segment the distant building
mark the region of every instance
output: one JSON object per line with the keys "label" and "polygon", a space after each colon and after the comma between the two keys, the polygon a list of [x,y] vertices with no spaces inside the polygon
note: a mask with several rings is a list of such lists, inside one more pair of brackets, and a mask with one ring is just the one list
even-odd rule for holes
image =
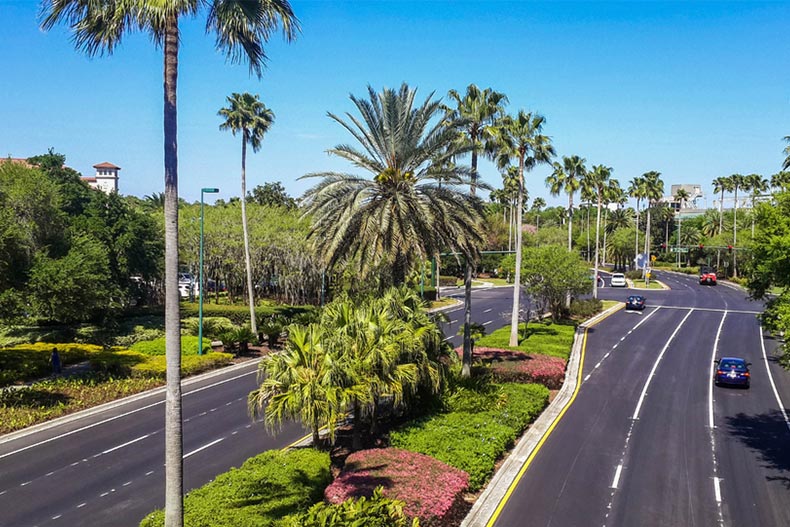
{"label": "distant building", "polygon": [[93,166],[96,170],[96,175],[92,177],[84,177],[82,178],[91,188],[100,190],[107,194],[118,193],[118,183],[120,167],[108,162],[103,162]]}

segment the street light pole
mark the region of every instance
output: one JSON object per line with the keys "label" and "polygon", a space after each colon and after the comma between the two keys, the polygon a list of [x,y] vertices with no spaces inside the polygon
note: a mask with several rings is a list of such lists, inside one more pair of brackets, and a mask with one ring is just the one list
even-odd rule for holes
{"label": "street light pole", "polygon": [[203,349],[202,342],[203,334],[203,270],[204,248],[204,193],[219,193],[219,188],[201,188],[200,211],[200,229],[199,252],[199,324],[198,355],[203,355]]}
{"label": "street light pole", "polygon": [[678,225],[677,238],[676,248],[677,252],[677,268],[680,269],[680,247],[681,225],[681,217],[679,212],[678,211],[677,220]]}

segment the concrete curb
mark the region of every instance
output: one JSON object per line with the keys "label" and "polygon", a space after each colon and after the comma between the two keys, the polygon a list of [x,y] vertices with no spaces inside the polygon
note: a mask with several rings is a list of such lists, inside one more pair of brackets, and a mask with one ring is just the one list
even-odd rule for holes
{"label": "concrete curb", "polygon": [[462,523],[460,527],[484,527],[490,522],[505,497],[517,483],[523,467],[553,427],[555,423],[572,400],[576,392],[581,364],[581,355],[586,329],[598,323],[612,314],[624,308],[624,304],[618,303],[592,318],[580,324],[577,328],[563,386],[551,404],[545,409],[534,423],[528,428],[484,490]]}
{"label": "concrete curb", "polygon": [[[13,432],[0,436],[0,445],[43,431],[65,424],[82,419],[128,404],[166,392],[166,387],[163,386],[109,402],[57,418]],[[214,370],[188,378],[182,381],[182,389],[196,383],[224,374],[245,368],[256,362],[255,358],[234,365]]]}

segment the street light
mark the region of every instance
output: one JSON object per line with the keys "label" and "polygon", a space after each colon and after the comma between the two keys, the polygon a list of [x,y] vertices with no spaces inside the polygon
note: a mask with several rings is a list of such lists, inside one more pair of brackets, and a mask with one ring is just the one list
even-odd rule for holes
{"label": "street light", "polygon": [[202,338],[203,336],[203,266],[204,244],[204,193],[219,193],[219,188],[201,188],[200,211],[200,225],[199,258],[199,329],[198,352],[198,356],[203,354]]}

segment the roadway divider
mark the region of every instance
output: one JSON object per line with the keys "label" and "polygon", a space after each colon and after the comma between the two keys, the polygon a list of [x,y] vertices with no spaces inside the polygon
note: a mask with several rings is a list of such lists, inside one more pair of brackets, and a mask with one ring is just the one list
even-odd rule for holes
{"label": "roadway divider", "polygon": [[555,398],[523,435],[486,487],[462,523],[460,527],[489,527],[494,525],[498,516],[536,455],[573,402],[581,385],[581,379],[588,329],[625,307],[624,303],[619,303],[584,322],[577,327],[563,385]]}

